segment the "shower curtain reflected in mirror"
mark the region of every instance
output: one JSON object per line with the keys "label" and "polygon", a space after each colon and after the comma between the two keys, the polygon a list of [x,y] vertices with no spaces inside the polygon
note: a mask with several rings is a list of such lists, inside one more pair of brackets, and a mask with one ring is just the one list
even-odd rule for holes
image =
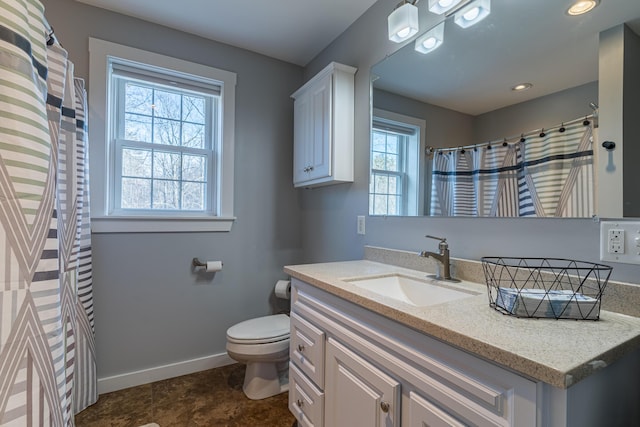
{"label": "shower curtain reflected in mirror", "polygon": [[85,119],[86,95],[83,81],[73,77],[73,64],[67,60],[67,53],[49,32],[45,23],[43,6],[36,0],[10,0],[0,3],[1,24],[0,88],[0,270],[3,274],[0,286],[0,425],[73,425],[73,415],[97,400],[89,215],[88,157]]}
{"label": "shower curtain reflected in mirror", "polygon": [[431,195],[431,216],[504,217],[592,217],[595,213],[593,166],[594,162],[593,141],[593,120],[579,119],[536,134],[528,134],[514,142],[497,142],[481,144],[477,146],[453,149],[436,149],[434,153]]}

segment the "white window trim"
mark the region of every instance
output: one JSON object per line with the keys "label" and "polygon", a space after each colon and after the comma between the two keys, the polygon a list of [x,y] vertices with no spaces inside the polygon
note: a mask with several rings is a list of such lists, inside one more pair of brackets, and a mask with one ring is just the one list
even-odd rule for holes
{"label": "white window trim", "polygon": [[[89,95],[89,124],[91,187],[91,212],[92,232],[99,233],[124,232],[177,232],[230,231],[235,218],[234,213],[234,179],[235,99],[236,74],[231,72],[89,37],[90,68]],[[110,56],[213,79],[222,82],[222,122],[223,130],[218,177],[220,183],[218,195],[219,216],[194,217],[187,214],[173,217],[117,216],[108,214],[109,182],[109,162],[113,160],[109,149],[107,116],[108,86],[108,65]]]}

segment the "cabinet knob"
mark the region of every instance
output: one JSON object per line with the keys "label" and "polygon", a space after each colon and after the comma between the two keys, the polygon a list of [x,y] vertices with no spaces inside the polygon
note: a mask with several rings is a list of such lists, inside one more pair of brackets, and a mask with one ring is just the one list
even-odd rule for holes
{"label": "cabinet knob", "polygon": [[314,169],[314,167],[313,166],[309,166],[309,171],[313,171]]}
{"label": "cabinet knob", "polygon": [[301,344],[299,344],[298,347],[297,346],[299,352],[303,352],[305,348],[305,346]]}
{"label": "cabinet knob", "polygon": [[384,413],[388,413],[390,408],[390,407],[389,403],[383,401],[380,403],[380,407],[381,409]]}
{"label": "cabinet knob", "polygon": [[304,402],[300,399],[297,399],[299,400],[296,400],[296,404],[298,407],[302,407]]}

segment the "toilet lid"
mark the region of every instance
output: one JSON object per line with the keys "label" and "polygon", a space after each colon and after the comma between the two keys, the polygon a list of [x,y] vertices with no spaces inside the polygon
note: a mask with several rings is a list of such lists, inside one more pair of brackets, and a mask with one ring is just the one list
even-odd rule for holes
{"label": "toilet lid", "polygon": [[283,339],[288,338],[290,334],[290,320],[288,316],[284,314],[273,315],[250,319],[239,323],[231,327],[227,331],[227,337],[235,341],[277,341]]}

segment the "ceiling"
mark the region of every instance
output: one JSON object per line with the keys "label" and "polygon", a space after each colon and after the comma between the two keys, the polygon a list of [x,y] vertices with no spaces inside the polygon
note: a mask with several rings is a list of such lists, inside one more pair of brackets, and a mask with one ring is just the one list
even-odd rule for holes
{"label": "ceiling", "polygon": [[[537,0],[533,1],[491,0],[491,14],[476,25],[465,29],[459,28],[450,17],[445,23],[444,43],[436,50],[426,55],[415,52],[413,41],[375,66],[372,73],[378,78],[374,83],[375,87],[421,101],[469,114],[476,115],[598,80],[598,53],[599,33],[622,23],[628,23],[636,33],[640,34],[640,0],[602,0],[599,6],[590,13],[577,17],[570,16],[565,12],[572,0]],[[429,13],[424,2],[419,2],[421,33],[442,21],[443,17]],[[532,82],[533,88],[516,94],[510,87],[523,82]]]}
{"label": "ceiling", "polygon": [[106,9],[242,48],[295,64],[304,66],[332,42],[378,0],[137,0],[75,0],[82,3]]}
{"label": "ceiling", "polygon": [[[635,32],[640,34],[640,0],[603,0],[595,10],[580,17],[570,17],[564,12],[572,0],[539,0],[533,1],[491,0],[491,14],[481,23],[466,29],[457,28],[450,18],[445,23],[445,42],[439,49],[427,55],[418,54],[413,49],[413,41],[374,67],[376,87],[447,108],[475,115],[597,80],[598,76],[598,33],[623,22],[630,23]],[[303,66],[307,64],[373,5],[377,0],[113,0],[75,0],[80,2],[135,17]],[[427,0],[416,3],[419,9],[421,33],[444,19],[427,11]],[[515,95],[510,87],[524,81],[534,83],[533,89]]]}

